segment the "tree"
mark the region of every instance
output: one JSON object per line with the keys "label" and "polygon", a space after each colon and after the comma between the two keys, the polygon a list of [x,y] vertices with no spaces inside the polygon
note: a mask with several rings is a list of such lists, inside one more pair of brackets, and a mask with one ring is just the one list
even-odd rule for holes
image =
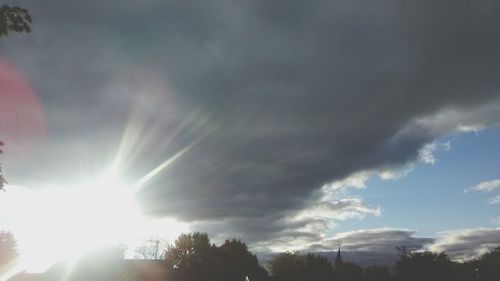
{"label": "tree", "polygon": [[401,258],[396,263],[394,267],[394,271],[398,280],[419,281],[419,280],[442,281],[453,280],[452,269],[453,271],[453,264],[447,255],[443,253],[434,253],[427,251],[423,252],[412,252],[401,255]]}
{"label": "tree", "polygon": [[218,280],[225,280],[229,281],[236,280],[244,280],[248,276],[251,281],[265,280],[267,277],[267,271],[259,265],[257,257],[250,252],[246,244],[240,240],[232,238],[234,239],[228,239],[217,249],[219,264],[218,273],[219,277]]}
{"label": "tree", "polygon": [[9,263],[15,259],[18,255],[17,244],[15,238],[13,234],[9,232],[0,232],[0,268],[1,268]]}
{"label": "tree", "polygon": [[174,243],[174,245],[167,247],[165,259],[167,264],[168,269],[171,273],[174,280],[190,281],[199,280],[215,280],[215,270],[217,266],[216,251],[216,246],[211,244],[207,234],[201,233],[194,233],[190,234],[182,234]]}
{"label": "tree", "polygon": [[30,32],[31,30],[30,26],[32,19],[27,10],[16,6],[11,7],[4,4],[0,9],[0,37],[7,36],[10,31],[19,32]]}
{"label": "tree", "polygon": [[156,238],[152,238],[145,240],[135,251],[136,255],[140,258],[145,259],[150,259],[154,260],[165,259],[165,252],[168,244],[166,240]]}
{"label": "tree", "polygon": [[500,280],[500,247],[498,247],[485,253],[478,258],[469,262],[470,268],[474,273],[479,280],[484,281]]}
{"label": "tree", "polygon": [[354,263],[348,262],[343,262],[343,263],[335,267],[333,272],[334,280],[338,281],[342,281],[361,280],[363,275],[363,268],[360,266]]}
{"label": "tree", "polygon": [[271,275],[277,280],[288,280],[292,281],[299,280],[303,280],[303,275],[304,271],[303,266],[304,266],[303,257],[297,252],[285,252],[278,255],[268,261],[267,266],[270,271]]}
{"label": "tree", "polygon": [[389,281],[393,278],[391,273],[388,267],[384,266],[373,265],[365,268],[363,274],[364,277],[363,280],[368,281]]}
{"label": "tree", "polygon": [[192,234],[182,234],[172,245],[167,248],[165,257],[169,273],[173,280],[191,281],[212,280],[217,280],[228,281],[239,280],[244,281],[247,276],[252,281],[267,280],[267,271],[259,265],[257,257],[250,252],[246,244],[240,240],[236,239],[228,239],[219,247],[211,244],[207,234],[201,233],[194,233]]}
{"label": "tree", "polygon": [[328,259],[322,256],[309,253],[305,257],[305,275],[308,281],[309,280],[324,281],[328,281],[332,279],[333,269],[331,264]]}
{"label": "tree", "polygon": [[294,252],[285,252],[276,256],[267,263],[268,267],[273,277],[278,280],[294,281],[309,280],[331,280],[332,276],[332,267],[329,261],[325,258],[318,255],[309,254],[305,255]]}

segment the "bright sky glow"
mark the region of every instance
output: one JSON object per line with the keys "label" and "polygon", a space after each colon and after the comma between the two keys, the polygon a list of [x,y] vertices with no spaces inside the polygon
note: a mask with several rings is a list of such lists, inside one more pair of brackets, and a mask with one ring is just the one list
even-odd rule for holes
{"label": "bright sky glow", "polygon": [[21,253],[18,267],[35,272],[45,271],[50,265],[59,260],[73,260],[91,249],[110,244],[123,244],[131,248],[137,247],[141,240],[156,236],[169,240],[175,239],[179,234],[189,230],[188,225],[170,218],[158,219],[149,218],[141,214],[134,200],[132,189],[115,178],[104,176],[99,180],[71,187],[48,187],[37,190],[12,185],[7,193],[0,197],[0,213],[3,221],[8,221],[9,227],[16,235]]}

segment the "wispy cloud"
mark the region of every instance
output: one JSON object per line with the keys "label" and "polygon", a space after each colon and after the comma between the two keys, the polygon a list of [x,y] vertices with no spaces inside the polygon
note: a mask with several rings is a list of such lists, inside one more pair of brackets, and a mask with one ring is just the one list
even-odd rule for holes
{"label": "wispy cloud", "polygon": [[494,180],[484,181],[474,186],[470,187],[465,190],[465,192],[475,191],[484,192],[490,192],[495,190],[500,189],[500,179],[496,179]]}
{"label": "wispy cloud", "polygon": [[493,197],[492,197],[488,199],[487,200],[488,204],[500,204],[500,195],[498,195]]}
{"label": "wispy cloud", "polygon": [[419,155],[418,157],[419,161],[420,161],[426,164],[435,164],[436,160],[435,156],[434,156],[433,152],[437,150],[438,147],[436,143],[434,141],[433,143],[425,144],[419,151]]}
{"label": "wispy cloud", "polygon": [[445,252],[454,260],[462,261],[476,257],[483,253],[496,247],[500,246],[500,228],[477,228],[475,229],[466,229],[452,230],[438,233],[438,237],[435,243],[429,246],[429,250],[437,252]]}

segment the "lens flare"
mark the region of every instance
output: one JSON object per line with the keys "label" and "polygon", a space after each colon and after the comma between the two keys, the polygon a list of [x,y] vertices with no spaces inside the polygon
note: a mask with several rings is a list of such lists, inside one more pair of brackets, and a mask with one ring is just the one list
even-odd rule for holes
{"label": "lens flare", "polygon": [[19,162],[29,158],[46,135],[46,124],[44,111],[42,105],[24,76],[10,64],[7,60],[0,58],[0,135],[2,139],[9,147],[9,158],[11,165],[13,161]]}

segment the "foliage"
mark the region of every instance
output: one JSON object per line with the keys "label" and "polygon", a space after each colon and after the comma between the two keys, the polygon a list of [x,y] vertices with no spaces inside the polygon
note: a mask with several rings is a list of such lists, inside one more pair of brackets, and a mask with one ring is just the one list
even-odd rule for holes
{"label": "foliage", "polygon": [[174,245],[168,247],[166,251],[166,262],[169,270],[174,280],[190,281],[205,280],[244,280],[248,276],[250,280],[255,281],[264,280],[267,276],[267,272],[258,263],[257,257],[249,251],[246,244],[236,239],[228,239],[219,247],[211,244],[207,234],[197,233],[191,234],[182,234],[174,243]]}
{"label": "foliage", "polygon": [[453,280],[452,269],[452,263],[447,255],[443,253],[438,254],[427,251],[423,252],[412,252],[402,255],[400,259],[395,263],[394,270],[396,276],[399,280],[420,281],[418,280],[441,281]]}
{"label": "foliage", "polygon": [[327,258],[309,253],[305,257],[305,275],[308,280],[315,280],[320,281],[325,280],[331,280],[332,276],[332,266],[330,262],[329,262]]}
{"label": "foliage", "polygon": [[257,257],[250,252],[246,244],[240,240],[234,239],[235,238],[226,240],[218,249],[219,267],[220,276],[218,280],[244,280],[248,276],[250,280],[255,281],[267,279],[267,271],[259,265]]}
{"label": "foliage", "polygon": [[331,280],[332,276],[332,266],[327,259],[318,255],[310,254],[304,255],[297,252],[286,252],[276,256],[267,263],[268,267],[273,277],[277,280],[288,280],[292,281],[297,280]]}
{"label": "foliage", "polygon": [[[486,281],[500,280],[500,247],[490,251],[473,260],[462,263],[452,262],[445,253],[419,252],[409,252],[402,248],[400,258],[392,269],[386,266],[369,266],[365,268],[353,263],[345,262],[334,267],[327,258],[310,253],[286,252],[274,256],[267,264],[272,277],[268,278],[266,270],[259,265],[257,257],[251,253],[245,243],[237,239],[227,239],[220,247],[211,243],[206,233],[194,233],[180,235],[173,245],[167,247],[165,253],[165,261],[155,261],[156,265],[161,267],[166,275],[162,277],[172,281],[198,281],[207,280],[230,281],[236,280],[265,281],[269,279],[276,281],[419,281],[471,281],[475,280]],[[123,280],[130,277],[130,270],[123,261],[124,246],[110,246],[93,251],[80,258],[72,267],[71,272],[55,270],[47,273],[46,277],[57,276],[43,280],[61,280],[60,276],[64,272],[65,280],[71,281],[90,280]],[[0,267],[6,265],[17,257],[16,244],[13,234],[7,232],[0,232]]]}
{"label": "foliage", "polygon": [[500,280],[500,247],[498,247],[482,255],[478,258],[469,262],[470,270],[474,271],[477,278],[481,280],[489,281],[496,280]]}
{"label": "foliage", "polygon": [[165,259],[165,249],[167,246],[167,241],[161,239],[155,238],[151,238],[144,241],[143,242],[135,251],[136,255],[140,258],[145,259],[156,260]]}
{"label": "foliage", "polygon": [[30,26],[32,19],[27,10],[22,8],[16,7],[17,6],[11,7],[4,4],[0,9],[0,37],[7,36],[10,31],[17,32],[30,32],[31,30]]}
{"label": "foliage", "polygon": [[18,256],[17,245],[16,241],[12,233],[8,232],[0,232],[0,268],[4,266],[15,259]]}
{"label": "foliage", "polygon": [[334,280],[342,281],[361,280],[363,276],[363,268],[360,266],[354,263],[348,262],[343,262],[340,266],[336,266],[333,273],[334,275]]}
{"label": "foliage", "polygon": [[391,281],[393,278],[391,272],[387,266],[383,266],[373,265],[374,266],[369,266],[364,269],[363,274],[363,280],[366,281]]}
{"label": "foliage", "polygon": [[303,256],[296,252],[286,252],[280,254],[276,256],[272,259],[268,261],[267,266],[270,271],[271,275],[277,280],[288,280],[292,281],[297,280],[302,280],[303,268],[304,264],[303,260]]}
{"label": "foliage", "polygon": [[182,234],[174,243],[174,245],[168,247],[166,251],[166,260],[168,268],[172,273],[174,280],[180,280],[187,281],[207,279],[212,280],[215,275],[215,269],[217,264],[216,253],[216,246],[211,244],[207,234],[199,233],[194,233],[190,234]]}

